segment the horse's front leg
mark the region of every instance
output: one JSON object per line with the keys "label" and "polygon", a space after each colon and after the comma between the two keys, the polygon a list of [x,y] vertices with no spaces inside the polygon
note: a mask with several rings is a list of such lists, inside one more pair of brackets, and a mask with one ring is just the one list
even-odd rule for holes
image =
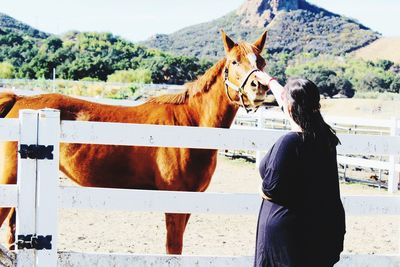
{"label": "horse's front leg", "polygon": [[183,235],[188,221],[190,217],[190,214],[177,214],[165,213],[166,223],[167,234],[166,245],[166,250],[167,254],[182,254],[183,242]]}

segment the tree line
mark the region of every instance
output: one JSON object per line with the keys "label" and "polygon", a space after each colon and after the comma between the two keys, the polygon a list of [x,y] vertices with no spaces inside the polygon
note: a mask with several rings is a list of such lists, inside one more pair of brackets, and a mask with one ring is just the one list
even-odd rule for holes
{"label": "tree line", "polygon": [[[108,33],[86,33],[70,32],[61,37],[53,35],[45,39],[39,39],[26,36],[14,31],[0,30],[0,62],[4,62],[0,66],[0,77],[5,78],[52,79],[54,68],[56,72],[56,78],[74,80],[98,80],[105,81],[109,78],[115,80],[118,76],[126,78],[121,82],[146,82],[176,84],[182,84],[187,81],[191,81],[211,66],[210,61],[202,61],[194,57],[176,56],[143,47]],[[124,75],[120,72],[124,70]]]}
{"label": "tree line", "polygon": [[400,93],[400,65],[388,60],[369,61],[355,58],[349,55],[345,56],[323,55],[308,53],[295,54],[291,53],[281,53],[272,55],[266,55],[268,64],[266,69],[271,75],[276,76],[283,84],[291,77],[305,77],[315,82],[319,88],[321,94],[331,97],[340,93],[342,95],[349,97],[353,97],[356,92],[379,92]]}
{"label": "tree line", "polygon": [[[108,33],[70,32],[60,37],[52,35],[46,38],[36,38],[32,36],[9,30],[0,30],[0,78],[51,79],[56,68],[56,78],[70,80],[92,80],[135,83],[156,83],[179,84],[194,80],[198,76],[202,74],[212,65],[212,61],[200,60],[195,57],[177,56],[144,47]],[[272,75],[277,77],[283,85],[289,77],[295,76],[304,77],[314,81],[319,86],[321,93],[327,96],[333,96],[339,93],[348,97],[353,97],[356,92],[376,91],[383,92],[400,93],[400,65],[387,60],[382,60],[374,62],[354,58],[349,56],[331,55],[321,55],[316,52],[308,53],[281,52],[272,54],[263,54],[267,60],[267,71]]]}

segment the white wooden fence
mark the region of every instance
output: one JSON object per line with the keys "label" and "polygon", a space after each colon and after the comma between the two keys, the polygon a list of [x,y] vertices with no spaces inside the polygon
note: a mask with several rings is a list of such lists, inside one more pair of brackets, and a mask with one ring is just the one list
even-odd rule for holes
{"label": "white wooden fence", "polygon": [[[70,121],[60,121],[58,110],[44,110],[38,111],[22,110],[19,119],[0,119],[0,141],[19,141],[18,185],[0,185],[0,207],[17,207],[17,234],[19,241],[17,253],[17,266],[104,266],[252,266],[252,257],[228,257],[144,255],[72,253],[62,252],[57,253],[57,209],[62,208],[94,209],[186,213],[207,213],[256,214],[261,199],[255,194],[232,194],[154,191],[74,187],[58,187],[59,143],[80,143],[203,148],[263,150],[271,146],[276,139],[282,135],[283,131],[250,129],[246,130],[126,124]],[[396,155],[400,154],[400,137],[396,136],[341,135],[342,145],[337,149],[342,153]],[[393,195],[370,196],[344,196],[343,202],[347,215],[383,216],[388,215],[400,215],[400,197]],[[336,266],[400,266],[400,254],[395,255],[343,255],[341,262]],[[42,160],[28,151],[25,145],[43,146]],[[36,249],[22,248],[32,246]]]}
{"label": "white wooden fence", "polygon": [[[336,128],[348,130],[348,132],[357,133],[368,133],[387,134],[392,136],[396,136],[400,135],[400,119],[394,117],[390,119],[377,119],[349,117],[327,116],[324,118],[330,125]],[[338,155],[338,163],[344,166],[346,174],[347,165],[373,168],[380,170],[379,175],[379,182],[382,170],[388,170],[388,192],[392,193],[398,191],[398,185],[396,184],[400,171],[399,157],[395,155],[389,156],[389,161],[374,160]],[[244,121],[250,122],[261,129],[270,129],[271,125],[263,123],[266,119],[272,121],[280,121],[282,126],[288,126],[287,119],[283,112],[272,112],[269,110],[260,109],[256,114],[247,114],[240,108],[235,120],[236,125],[230,128],[245,128],[250,129],[253,127],[241,127],[237,125]],[[134,106],[143,103],[142,101],[122,100],[88,97],[77,97],[86,100],[106,104],[113,105]],[[45,93],[40,91],[18,90],[12,90],[19,95],[35,95]],[[258,150],[256,153],[256,166],[257,166],[266,151]],[[0,83],[9,84],[13,82],[18,82],[18,80],[1,80]],[[160,83],[160,85],[154,85],[155,88],[163,88],[167,86]],[[173,89],[178,86],[173,85]],[[4,91],[0,87],[0,91]]]}

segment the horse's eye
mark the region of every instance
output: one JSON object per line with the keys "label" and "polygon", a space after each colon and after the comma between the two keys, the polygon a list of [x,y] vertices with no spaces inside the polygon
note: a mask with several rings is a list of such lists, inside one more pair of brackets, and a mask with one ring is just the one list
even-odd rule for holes
{"label": "horse's eye", "polygon": [[239,63],[235,60],[233,61],[232,62],[233,65],[237,65]]}

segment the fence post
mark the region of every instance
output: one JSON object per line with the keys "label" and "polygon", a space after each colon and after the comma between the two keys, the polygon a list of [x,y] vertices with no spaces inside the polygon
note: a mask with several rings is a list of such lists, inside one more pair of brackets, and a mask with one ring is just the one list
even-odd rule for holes
{"label": "fence post", "polygon": [[[396,165],[399,161],[399,157],[396,155],[390,155],[389,158],[389,165],[388,186],[388,192],[393,193],[397,192],[398,190],[399,178],[399,174],[396,169]],[[399,126],[400,120],[395,117],[392,117],[391,121],[392,121],[391,125],[390,134],[392,136],[396,136],[400,134]]]}
{"label": "fence post", "polygon": [[[42,160],[38,160],[37,166],[38,170],[36,198],[36,233],[38,237],[44,241],[43,245],[46,249],[37,250],[37,266],[57,266],[57,217],[58,199],[59,161],[60,120],[60,111],[52,109],[39,110],[38,144],[45,146],[48,153],[52,151],[52,155],[47,153],[47,158]],[[50,245],[47,241],[51,241]]]}
{"label": "fence post", "polygon": [[[16,231],[15,235],[17,243],[19,239],[25,240],[29,239],[29,235],[35,235],[35,197],[36,183],[37,159],[32,159],[21,154],[22,149],[21,145],[37,145],[38,123],[38,115],[37,111],[31,110],[20,110],[19,115],[19,130],[18,153],[17,181],[18,193],[18,202],[16,216]],[[15,245],[17,252],[17,266],[20,267],[25,266],[30,267],[34,266],[35,258],[35,250],[19,248],[17,244]]]}

